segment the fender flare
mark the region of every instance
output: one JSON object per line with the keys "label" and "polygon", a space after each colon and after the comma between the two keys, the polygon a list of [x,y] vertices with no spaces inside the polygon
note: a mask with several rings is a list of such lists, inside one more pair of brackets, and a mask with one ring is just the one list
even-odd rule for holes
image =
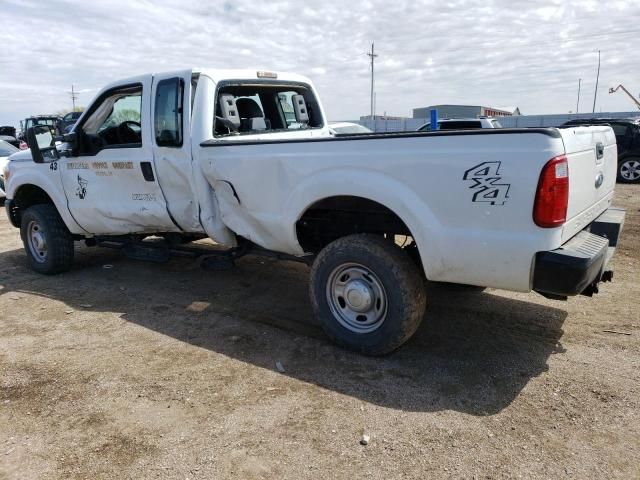
{"label": "fender flare", "polygon": [[[42,190],[47,194],[69,230],[72,234],[87,235],[91,234],[85,230],[75,221],[68,208],[65,194],[62,192],[56,196],[51,193],[58,190],[50,179],[43,175],[37,175],[37,179],[33,177],[33,171],[28,174],[18,171],[13,172],[10,183],[10,188],[7,192],[7,198],[14,199],[17,192],[23,187],[31,185]],[[59,198],[62,194],[63,199]]]}

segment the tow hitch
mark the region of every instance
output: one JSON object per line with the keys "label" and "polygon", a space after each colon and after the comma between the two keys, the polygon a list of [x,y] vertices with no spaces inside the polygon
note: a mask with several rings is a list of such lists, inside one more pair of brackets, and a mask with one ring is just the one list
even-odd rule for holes
{"label": "tow hitch", "polygon": [[595,280],[580,294],[586,296],[591,297],[595,294],[599,293],[598,283],[601,282],[605,283],[607,282],[611,282],[613,277],[613,270],[607,270],[602,273],[599,280]]}

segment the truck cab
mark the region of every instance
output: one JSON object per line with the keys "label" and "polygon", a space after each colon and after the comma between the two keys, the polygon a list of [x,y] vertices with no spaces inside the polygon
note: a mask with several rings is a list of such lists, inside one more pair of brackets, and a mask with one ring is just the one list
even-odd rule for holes
{"label": "truck cab", "polygon": [[[59,147],[60,158],[52,163],[38,165],[44,185],[48,185],[61,210],[73,212],[67,215],[72,234],[112,235],[153,232],[211,233],[223,242],[235,243],[229,232],[216,221],[200,221],[215,206],[202,204],[195,192],[205,193],[210,187],[199,182],[193,170],[192,154],[202,141],[213,139],[222,143],[265,139],[311,138],[331,135],[311,81],[298,75],[256,71],[202,70],[186,70],[175,72],[140,76],[119,81],[105,87],[77,121],[71,133]],[[15,175],[17,182],[21,174],[18,170]]]}

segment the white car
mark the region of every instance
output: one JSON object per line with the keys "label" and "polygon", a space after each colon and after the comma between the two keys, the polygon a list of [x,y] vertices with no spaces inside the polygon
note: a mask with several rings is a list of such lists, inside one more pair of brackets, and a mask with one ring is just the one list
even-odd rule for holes
{"label": "white car", "polygon": [[5,197],[5,185],[4,170],[8,162],[8,157],[12,154],[20,150],[15,147],[4,140],[0,140],[0,202],[3,202]]}
{"label": "white car", "polygon": [[[481,117],[477,118],[461,118],[439,119],[438,122],[438,130],[463,130],[472,129],[495,128],[502,128],[502,126],[496,118],[486,117]],[[430,121],[416,129],[419,131],[430,131]]]}
{"label": "white car", "polygon": [[363,134],[372,133],[372,131],[366,127],[362,126],[362,125],[350,122],[334,122],[329,124],[329,129],[331,133],[340,135],[343,134]]}
{"label": "white car", "polygon": [[124,255],[165,261],[176,248],[142,240],[148,235],[185,239],[208,236],[227,251],[216,253],[229,262],[247,253],[265,253],[310,264],[310,295],[313,309],[328,336],[342,346],[372,355],[388,353],[403,344],[417,329],[426,311],[425,280],[539,293],[553,299],[597,292],[599,282],[611,279],[610,261],[622,228],[624,211],[611,208],[616,178],[616,139],[610,126],[382,133],[363,135],[332,135],[312,81],[300,75],[273,72],[211,69],[149,74],[112,83],[101,91],[57,149],[47,126],[28,129],[30,150],[14,154],[9,161],[6,210],[12,224],[20,229],[28,262],[35,271],[51,275],[71,268],[77,239],[92,245],[122,244]]}

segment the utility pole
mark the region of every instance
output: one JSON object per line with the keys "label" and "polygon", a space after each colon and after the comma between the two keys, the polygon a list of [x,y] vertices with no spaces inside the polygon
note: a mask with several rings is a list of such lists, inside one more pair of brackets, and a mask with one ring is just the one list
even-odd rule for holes
{"label": "utility pole", "polygon": [[71,91],[69,93],[71,97],[72,101],[72,111],[75,111],[75,102],[78,97],[78,96],[75,90],[74,91],[74,86],[72,83],[71,87]]}
{"label": "utility pole", "polygon": [[374,53],[374,43],[372,43],[371,48],[371,52],[366,54],[370,57],[371,63],[371,84],[370,107],[370,117],[373,122],[375,110],[374,85],[374,63],[375,59],[378,55]]}
{"label": "utility pole", "polygon": [[592,113],[595,113],[596,102],[597,96],[598,83],[599,79],[600,65],[600,50],[598,50],[598,66],[596,82],[596,86],[594,94],[594,99]]}
{"label": "utility pole", "polygon": [[579,113],[579,102],[580,98],[581,82],[581,78],[579,78],[578,90],[577,101],[576,110],[576,114]]}

